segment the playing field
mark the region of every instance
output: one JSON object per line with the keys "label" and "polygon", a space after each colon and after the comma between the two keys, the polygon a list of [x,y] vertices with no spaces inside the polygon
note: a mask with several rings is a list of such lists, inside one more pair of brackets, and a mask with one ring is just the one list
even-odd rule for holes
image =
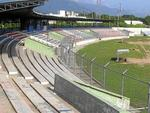
{"label": "playing field", "polygon": [[[117,93],[121,94],[122,78],[124,77],[120,74],[127,69],[128,70],[127,75],[128,73],[129,77],[125,77],[124,88],[124,95],[130,98],[131,100],[131,105],[137,107],[142,107],[147,106],[148,89],[148,85],[141,82],[139,82],[131,78],[136,78],[136,79],[148,82],[150,81],[150,37],[131,37],[131,38],[123,40],[102,41],[91,45],[89,45],[82,49],[77,52],[82,55],[86,53],[86,57],[89,59],[96,57],[95,61],[97,65],[93,65],[93,73],[95,78],[103,84],[104,74],[104,69],[98,65],[100,64],[104,64],[103,65],[110,61],[110,63],[108,67],[109,68],[106,72],[106,89],[108,89],[116,93]],[[119,49],[128,49],[131,51],[128,53],[120,55],[120,57],[125,59],[125,57],[127,61],[122,61],[118,63],[114,60],[116,57],[116,50]],[[84,61],[84,65],[86,72],[87,70],[90,74],[90,69],[89,62]]]}

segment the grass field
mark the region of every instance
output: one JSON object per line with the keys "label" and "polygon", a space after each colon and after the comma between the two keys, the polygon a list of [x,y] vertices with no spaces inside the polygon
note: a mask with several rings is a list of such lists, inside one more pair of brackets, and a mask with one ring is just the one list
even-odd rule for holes
{"label": "grass field", "polygon": [[47,56],[49,57],[53,57],[55,55],[54,50],[54,49],[48,46],[41,43],[28,38],[28,39],[25,40],[25,47],[26,47],[32,50]]}
{"label": "grass field", "polygon": [[[103,65],[110,61],[111,62],[109,66],[108,65],[109,70],[106,70],[106,89],[108,89],[116,93],[121,94],[121,83],[122,77],[121,73],[125,70],[128,69],[128,70],[127,74],[130,76],[143,81],[149,82],[150,80],[150,64],[146,62],[142,64],[126,63],[118,63],[110,59],[116,57],[116,50],[119,49],[129,49],[130,51],[129,53],[121,55],[120,57],[125,58],[131,58],[142,59],[147,58],[149,61],[150,44],[146,44],[150,41],[150,37],[132,37],[128,39],[125,39],[122,43],[122,40],[103,41],[90,45],[89,45],[82,49],[77,52],[82,55],[82,54],[86,53],[86,57],[89,59],[96,57],[96,61],[95,59],[96,64],[103,64]],[[148,92],[148,85],[146,84],[141,83],[130,78],[129,77],[125,77],[124,95],[130,98],[131,100],[131,105],[137,107],[142,107],[147,106]],[[94,77],[98,80],[103,83],[103,68],[100,68],[100,66],[94,65],[93,72]],[[88,61],[84,61],[84,66],[86,71],[90,72],[90,68],[89,63]],[[142,42],[142,44],[134,44],[136,42]],[[133,44],[129,44],[132,42]]]}

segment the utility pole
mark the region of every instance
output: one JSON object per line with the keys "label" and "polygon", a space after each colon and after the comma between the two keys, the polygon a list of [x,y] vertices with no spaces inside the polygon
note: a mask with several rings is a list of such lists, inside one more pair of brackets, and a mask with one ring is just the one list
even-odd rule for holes
{"label": "utility pole", "polygon": [[122,4],[120,2],[119,6],[119,10],[118,19],[118,25],[117,25],[119,28],[120,24],[120,19],[122,11]]}
{"label": "utility pole", "polygon": [[[101,6],[101,4],[102,0],[97,0],[97,5]],[[98,15],[98,16],[99,17],[101,14]]]}

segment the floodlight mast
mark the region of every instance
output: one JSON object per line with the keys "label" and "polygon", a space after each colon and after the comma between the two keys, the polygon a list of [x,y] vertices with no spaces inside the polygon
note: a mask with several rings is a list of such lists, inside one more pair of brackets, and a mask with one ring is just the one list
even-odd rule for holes
{"label": "floodlight mast", "polygon": [[120,19],[122,12],[122,4],[120,1],[119,8],[118,21],[118,28],[120,25]]}
{"label": "floodlight mast", "polygon": [[[100,5],[101,7],[101,3],[102,1],[101,0],[97,0],[97,5]],[[99,19],[99,14],[98,17]]]}

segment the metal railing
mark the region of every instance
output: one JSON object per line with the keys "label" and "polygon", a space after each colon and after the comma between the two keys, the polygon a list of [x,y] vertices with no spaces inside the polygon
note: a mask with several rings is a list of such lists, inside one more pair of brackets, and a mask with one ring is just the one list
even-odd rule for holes
{"label": "metal railing", "polygon": [[111,61],[106,62],[106,64],[99,64],[96,62],[96,58],[88,58],[88,55],[87,57],[86,53],[81,55],[77,52],[74,52],[72,48],[71,50],[69,45],[66,46],[61,44],[61,45],[58,49],[57,53],[60,59],[68,69],[77,76],[81,78],[87,76],[87,81],[92,85],[98,84],[99,87],[107,90],[121,95],[130,98],[131,104],[132,107],[128,110],[133,111],[139,111],[143,113],[150,113],[150,83],[143,81],[134,77],[134,74],[130,74],[128,73],[128,69],[125,69],[121,72],[117,70],[114,69]]}

